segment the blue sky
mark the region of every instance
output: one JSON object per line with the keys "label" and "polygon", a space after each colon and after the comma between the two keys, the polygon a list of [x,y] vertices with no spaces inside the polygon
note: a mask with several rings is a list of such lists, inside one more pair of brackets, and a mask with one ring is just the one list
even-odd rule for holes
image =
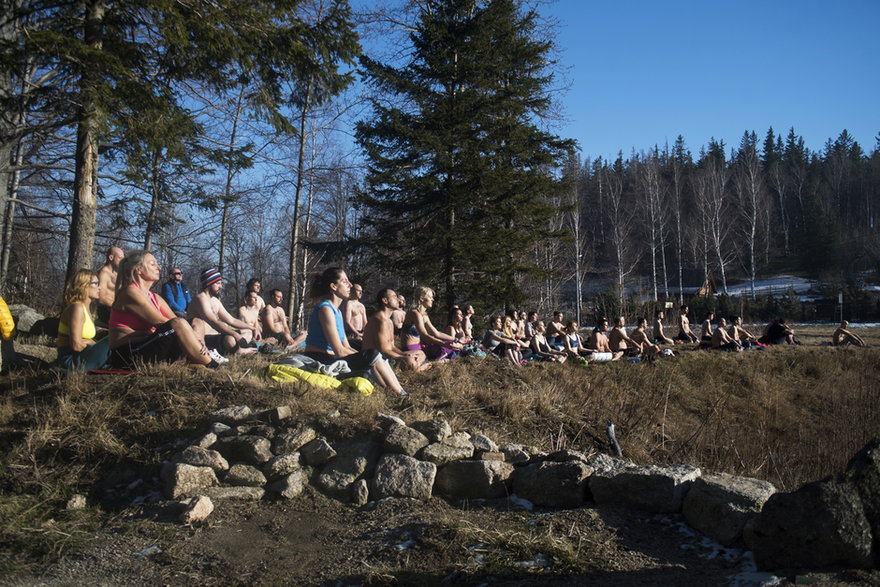
{"label": "blue sky", "polygon": [[583,0],[562,0],[539,8],[540,13],[560,20],[556,40],[571,86],[562,99],[567,119],[557,130],[560,135],[578,140],[584,157],[615,157],[618,151],[644,150],[673,141],[680,133],[694,154],[712,138],[723,139],[728,147],[736,146],[745,130],[755,130],[762,140],[769,126],[783,133],[793,126],[812,150],[821,150],[827,138],[836,138],[845,127],[868,153],[873,150],[880,127],[880,0],[765,0],[760,2],[752,0],[626,0],[598,2]]}

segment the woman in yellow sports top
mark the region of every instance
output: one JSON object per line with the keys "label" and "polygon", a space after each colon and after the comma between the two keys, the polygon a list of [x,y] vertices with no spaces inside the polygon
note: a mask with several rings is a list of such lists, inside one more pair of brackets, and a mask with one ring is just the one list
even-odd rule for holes
{"label": "woman in yellow sports top", "polygon": [[100,286],[96,273],[85,269],[80,269],[74,273],[65,286],[63,297],[64,308],[60,317],[56,345],[58,349],[58,364],[66,370],[83,371],[103,368],[108,364],[110,355],[108,336],[98,342],[94,341],[96,331],[90,310],[91,303],[99,298]]}

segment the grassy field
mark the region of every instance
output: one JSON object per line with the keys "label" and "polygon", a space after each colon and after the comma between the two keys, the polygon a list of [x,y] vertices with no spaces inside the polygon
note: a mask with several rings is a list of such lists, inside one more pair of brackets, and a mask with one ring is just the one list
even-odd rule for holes
{"label": "grassy field", "polygon": [[455,361],[422,373],[401,375],[412,397],[401,401],[378,391],[370,397],[266,380],[264,356],[237,359],[218,372],[194,371],[181,366],[155,366],[136,376],[97,377],[74,374],[65,378],[50,370],[22,370],[0,381],[0,563],[0,578],[42,564],[76,545],[78,540],[116,515],[116,503],[80,511],[66,511],[65,502],[72,493],[99,494],[101,487],[156,473],[162,460],[174,453],[173,440],[195,438],[209,422],[206,414],[217,408],[245,403],[255,409],[289,404],[299,420],[315,422],[332,434],[347,435],[374,428],[376,412],[392,412],[409,421],[438,416],[447,419],[455,430],[484,433],[501,443],[514,442],[548,450],[567,448],[588,452],[609,451],[604,426],[612,419],[625,457],[638,463],[693,464],[705,469],[767,479],[783,491],[843,470],[850,456],[880,432],[880,329],[859,330],[871,347],[864,349],[821,346],[832,329],[815,327],[797,331],[804,344],[735,354],[677,348],[679,356],[650,363],[621,363],[586,366],[539,364],[520,369],[492,359]]}

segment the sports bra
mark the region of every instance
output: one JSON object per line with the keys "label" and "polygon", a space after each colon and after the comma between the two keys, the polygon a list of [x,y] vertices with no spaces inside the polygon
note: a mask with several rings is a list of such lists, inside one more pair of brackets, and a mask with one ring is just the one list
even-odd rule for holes
{"label": "sports bra", "polygon": [[330,308],[334,316],[336,329],[340,342],[345,342],[346,338],[344,330],[344,325],[341,311],[328,301],[325,300],[316,305],[310,317],[307,334],[306,345],[323,349],[327,352],[333,352],[333,349],[326,337],[321,324],[319,316],[319,310],[322,306],[326,306]]}
{"label": "sports bra", "polygon": [[[84,320],[82,328],[81,338],[86,339],[93,339],[96,335],[96,329],[88,308],[83,302],[76,302],[83,307],[84,313]],[[69,336],[70,334],[69,325],[62,321],[59,321],[58,330],[58,336]]]}
{"label": "sports bra", "polygon": [[[109,323],[110,328],[128,328],[137,331],[146,331],[153,332],[156,330],[156,326],[144,320],[133,313],[116,309],[115,305],[111,309]],[[173,316],[166,315],[162,308],[158,302],[157,295],[151,291],[147,291],[147,295],[150,302],[160,313],[165,318],[171,319]],[[138,288],[140,287],[133,283],[128,286]]]}

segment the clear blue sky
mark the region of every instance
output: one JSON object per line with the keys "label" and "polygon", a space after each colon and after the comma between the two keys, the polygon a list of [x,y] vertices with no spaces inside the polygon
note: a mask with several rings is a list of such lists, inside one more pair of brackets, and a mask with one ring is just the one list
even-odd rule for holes
{"label": "clear blue sky", "polygon": [[562,0],[539,9],[542,14],[560,19],[556,40],[572,86],[563,99],[568,120],[556,132],[579,142],[584,157],[615,157],[620,149],[624,154],[673,142],[680,133],[695,156],[713,135],[730,147],[738,144],[744,130],[755,130],[761,140],[769,127],[785,134],[792,125],[812,150],[821,150],[826,140],[847,129],[868,153],[874,149],[880,123],[880,0],[623,0],[615,1]]}

